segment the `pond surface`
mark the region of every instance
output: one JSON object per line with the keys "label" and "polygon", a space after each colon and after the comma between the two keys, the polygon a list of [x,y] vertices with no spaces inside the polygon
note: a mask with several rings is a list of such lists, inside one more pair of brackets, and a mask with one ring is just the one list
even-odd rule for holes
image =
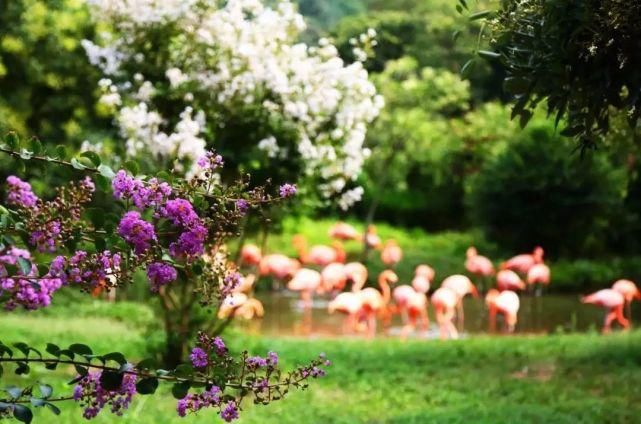
{"label": "pond surface", "polygon": [[[257,298],[262,301],[266,312],[264,318],[241,323],[248,331],[267,335],[315,337],[358,336],[345,331],[343,325],[345,315],[337,313],[332,315],[327,312],[328,298],[315,297],[313,308],[304,310],[296,293],[283,291],[258,293]],[[516,333],[543,334],[558,331],[586,331],[592,329],[599,330],[603,323],[605,310],[596,306],[580,304],[578,295],[544,295],[540,297],[525,295],[520,297],[521,304]],[[488,313],[483,300],[467,297],[464,302],[465,320],[461,336],[487,332]],[[416,332],[410,337],[419,338],[438,338],[438,330],[431,305],[429,311],[430,327],[428,332]],[[385,329],[379,324],[378,332],[380,336],[398,336],[401,329],[401,318],[395,315],[391,328]],[[641,302],[632,306],[633,321],[641,323]],[[499,329],[502,322],[499,317]],[[613,328],[618,329],[616,322]]]}

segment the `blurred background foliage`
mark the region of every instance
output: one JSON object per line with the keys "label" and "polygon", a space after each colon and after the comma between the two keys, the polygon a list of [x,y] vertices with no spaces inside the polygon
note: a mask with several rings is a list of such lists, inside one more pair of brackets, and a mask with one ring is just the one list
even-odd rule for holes
{"label": "blurred background foliage", "polygon": [[[419,227],[430,232],[465,232],[475,235],[478,244],[496,246],[498,256],[543,244],[570,286],[575,277],[583,282],[588,274],[611,276],[618,264],[632,270],[632,257],[641,247],[640,132],[628,125],[625,115],[613,111],[609,117],[610,132],[600,138],[599,150],[580,153],[575,142],[561,136],[546,111],[536,107],[530,125],[523,131],[511,118],[510,96],[501,88],[505,74],[498,62],[478,61],[460,71],[479,44],[480,21],[470,21],[467,15],[458,13],[451,0],[348,0],[344,1],[298,0],[299,8],[310,24],[305,36],[311,39],[324,35],[333,39],[346,62],[353,61],[351,39],[373,27],[377,32],[378,44],[366,65],[387,104],[382,114],[369,131],[367,143],[374,150],[360,181],[366,189],[364,201],[343,217],[361,220],[369,218],[402,227]],[[79,41],[96,37],[83,0],[13,0],[0,3],[0,131],[14,129],[26,135],[37,134],[44,143],[78,149],[84,139],[109,141],[114,130],[111,122],[96,105],[98,74],[88,62]],[[307,215],[336,216],[335,210],[312,211],[312,205],[298,210]],[[490,2],[478,1],[472,7],[482,9]],[[277,215],[270,229],[279,229]],[[581,256],[576,266],[567,261]]]}

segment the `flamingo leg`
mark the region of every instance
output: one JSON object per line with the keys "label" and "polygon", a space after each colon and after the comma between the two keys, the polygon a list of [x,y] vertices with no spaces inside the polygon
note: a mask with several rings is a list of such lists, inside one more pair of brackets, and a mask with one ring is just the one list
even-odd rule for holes
{"label": "flamingo leg", "polygon": [[376,333],[377,325],[376,317],[374,313],[370,313],[368,317],[368,333],[371,338],[375,337]]}
{"label": "flamingo leg", "polygon": [[611,324],[617,317],[616,318],[616,313],[613,309],[606,314],[604,324],[603,330],[602,330],[604,334],[609,333],[611,330]]}

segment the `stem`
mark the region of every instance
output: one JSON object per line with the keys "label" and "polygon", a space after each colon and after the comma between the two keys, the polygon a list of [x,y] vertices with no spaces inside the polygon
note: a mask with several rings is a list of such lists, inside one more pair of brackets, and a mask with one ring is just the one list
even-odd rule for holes
{"label": "stem", "polygon": [[[71,163],[71,162],[59,159],[42,156],[34,156],[24,160],[33,160],[52,163],[58,164],[64,166],[70,167],[76,169]],[[0,147],[0,152],[8,154],[17,158],[21,158],[21,153],[2,147]],[[80,171],[87,171],[93,173],[100,173],[97,168],[90,167],[83,164],[84,168]]]}

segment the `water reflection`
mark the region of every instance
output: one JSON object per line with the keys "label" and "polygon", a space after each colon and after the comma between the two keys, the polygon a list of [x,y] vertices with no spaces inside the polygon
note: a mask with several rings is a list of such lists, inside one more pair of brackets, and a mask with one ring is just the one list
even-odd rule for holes
{"label": "water reflection", "polygon": [[[330,315],[327,311],[328,300],[316,298],[311,309],[304,309],[296,293],[286,292],[257,293],[257,297],[264,304],[265,314],[263,319],[242,323],[249,332],[270,335],[312,337],[359,336],[346,333],[344,326],[344,315],[338,314]],[[581,304],[577,296],[567,295],[545,295],[541,297],[522,296],[516,333],[543,334],[559,330],[570,331],[585,331],[591,329],[599,330],[602,326],[605,310],[593,306]],[[462,336],[487,332],[488,320],[488,312],[482,299],[466,298],[464,302],[465,312],[465,321]],[[438,331],[432,309],[429,309],[430,331],[411,334],[415,338],[438,338]],[[401,328],[400,318],[395,316],[390,329],[379,328],[379,336],[399,336]],[[634,304],[633,309],[633,321],[637,323],[641,322],[641,304]]]}

